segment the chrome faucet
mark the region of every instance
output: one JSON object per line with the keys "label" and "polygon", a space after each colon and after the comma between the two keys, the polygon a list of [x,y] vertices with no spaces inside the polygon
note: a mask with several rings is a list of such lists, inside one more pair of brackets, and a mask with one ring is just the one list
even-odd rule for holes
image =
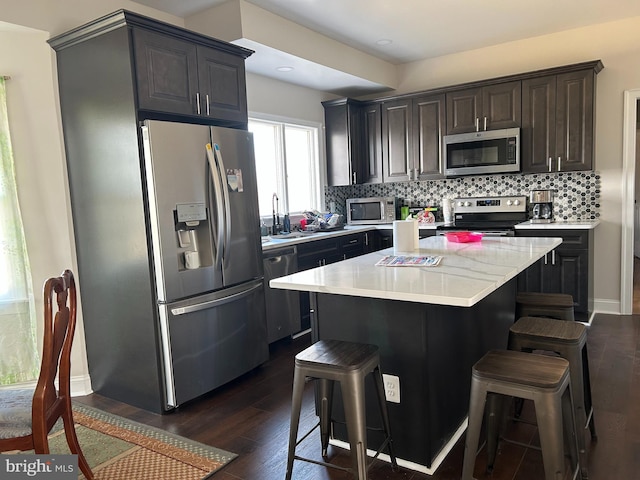
{"label": "chrome faucet", "polygon": [[275,234],[279,233],[280,228],[280,224],[278,208],[278,202],[279,200],[277,194],[274,192],[272,196],[272,233]]}

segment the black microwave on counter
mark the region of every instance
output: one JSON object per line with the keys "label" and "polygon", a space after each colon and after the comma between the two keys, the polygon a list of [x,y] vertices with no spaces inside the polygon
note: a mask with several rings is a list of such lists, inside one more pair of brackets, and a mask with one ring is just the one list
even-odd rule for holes
{"label": "black microwave on counter", "polygon": [[444,154],[445,176],[452,177],[466,175],[477,175],[520,172],[520,129],[516,128],[504,129],[449,135],[444,136]]}
{"label": "black microwave on counter", "polygon": [[381,224],[392,223],[397,217],[397,199],[393,197],[369,197],[367,198],[357,198],[347,199],[346,204],[347,224],[356,225]]}

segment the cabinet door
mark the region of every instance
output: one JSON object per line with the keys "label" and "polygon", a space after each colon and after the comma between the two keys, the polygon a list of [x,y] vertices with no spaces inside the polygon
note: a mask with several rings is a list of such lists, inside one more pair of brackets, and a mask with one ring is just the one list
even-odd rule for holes
{"label": "cabinet door", "polygon": [[359,109],[350,103],[349,99],[338,103],[330,103],[324,104],[326,152],[327,162],[327,179],[330,186],[350,185],[358,181],[357,158],[360,154],[359,133]]}
{"label": "cabinet door", "polygon": [[362,118],[363,139],[360,178],[357,178],[357,183],[382,183],[383,179],[382,164],[382,154],[381,107],[379,103],[364,105],[361,110]]}
{"label": "cabinet door", "polygon": [[342,259],[347,259],[356,257],[362,255],[366,253],[366,240],[365,233],[358,233],[341,237],[341,253]]}
{"label": "cabinet door", "polygon": [[139,109],[190,115],[196,114],[195,99],[198,88],[197,59],[196,46],[192,43],[164,35],[140,29],[133,29],[133,45],[136,73]]}
{"label": "cabinet door", "polygon": [[446,134],[464,133],[477,131],[477,122],[479,119],[482,107],[482,88],[473,88],[446,93],[446,119],[447,125]]}
{"label": "cabinet door", "polygon": [[588,70],[524,80],[522,84],[522,117],[521,150],[522,172],[527,173],[584,170],[591,170],[593,166],[594,130],[595,74],[593,70]]}
{"label": "cabinet door", "polygon": [[417,174],[414,178],[420,180],[439,178],[443,177],[442,168],[442,145],[441,141],[445,126],[445,94],[414,99],[412,104],[413,112],[413,136],[415,157]]}
{"label": "cabinet door", "polygon": [[521,81],[514,81],[446,93],[447,109],[447,134],[463,133],[517,127],[521,126]]}
{"label": "cabinet door", "polygon": [[224,120],[241,123],[245,123],[249,120],[247,115],[246,84],[244,60],[239,57],[213,48],[197,46],[198,68],[198,81],[200,108],[200,114],[218,120]]}
{"label": "cabinet door", "polygon": [[582,71],[557,75],[556,114],[556,158],[557,164],[554,169],[560,171],[591,170],[593,163],[594,133],[594,123],[593,119],[595,98],[594,93],[595,73],[591,71]]}
{"label": "cabinet door", "polygon": [[517,280],[517,290],[520,292],[537,292],[535,293],[543,292],[543,276],[546,263],[544,258],[537,261],[518,275]]}
{"label": "cabinet door", "polygon": [[385,182],[410,181],[410,170],[413,163],[411,159],[412,149],[411,136],[411,123],[412,119],[410,98],[396,101],[382,103],[382,144],[383,166],[383,177]]}
{"label": "cabinet door", "polygon": [[587,312],[588,308],[588,285],[587,281],[588,259],[588,250],[570,250],[556,249],[548,254],[548,258],[543,275],[543,287],[542,291],[546,293],[562,293],[571,295],[573,298],[575,312]]}
{"label": "cabinet door", "polygon": [[301,271],[331,263],[341,259],[340,252],[340,241],[338,237],[321,240],[315,240],[311,242],[303,243],[298,245],[298,270]]}
{"label": "cabinet door", "polygon": [[521,123],[521,95],[522,83],[519,81],[510,82],[486,86],[482,90],[482,114],[479,120],[480,130],[491,130],[516,127],[520,127]]}
{"label": "cabinet door", "polygon": [[551,76],[536,78],[522,81],[522,118],[521,141],[521,159],[522,171],[527,173],[544,172],[550,171],[550,161],[555,156],[556,134],[556,76]]}

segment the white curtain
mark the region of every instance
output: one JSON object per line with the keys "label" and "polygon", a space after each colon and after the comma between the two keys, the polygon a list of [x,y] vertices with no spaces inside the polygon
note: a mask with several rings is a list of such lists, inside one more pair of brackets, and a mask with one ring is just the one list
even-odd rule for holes
{"label": "white curtain", "polygon": [[39,364],[35,323],[36,319],[31,279],[23,228],[18,201],[13,157],[7,113],[5,78],[0,77],[0,385],[12,384],[34,380],[38,376]]}

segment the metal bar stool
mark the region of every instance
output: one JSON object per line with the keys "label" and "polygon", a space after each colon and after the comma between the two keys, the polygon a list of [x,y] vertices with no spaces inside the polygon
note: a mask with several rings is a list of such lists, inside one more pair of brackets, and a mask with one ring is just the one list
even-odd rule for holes
{"label": "metal bar stool", "polygon": [[511,326],[509,336],[509,350],[530,352],[536,350],[554,352],[569,362],[570,368],[570,378],[574,400],[575,414],[578,427],[578,443],[583,465],[582,476],[586,479],[587,453],[585,435],[583,429],[589,427],[592,439],[597,440],[592,401],[587,346],[587,328],[581,322],[559,322],[555,319],[535,317],[522,317]]}
{"label": "metal bar stool", "polygon": [[[500,416],[495,407],[501,402],[494,401],[497,395],[510,396],[534,400],[537,419],[546,480],[560,480],[564,478],[565,469],[564,448],[566,438],[575,478],[580,467],[569,377],[569,362],[563,358],[506,350],[494,350],[489,352],[472,367],[472,375],[468,427],[465,441],[462,480],[473,480],[473,473],[485,408],[487,404],[487,419],[494,419]],[[494,462],[499,433],[496,421],[487,423],[488,464],[491,470]],[[489,449],[490,444],[495,446]]]}
{"label": "metal bar stool", "polygon": [[516,318],[527,317],[542,317],[555,318],[561,320],[574,321],[574,306],[573,297],[567,294],[551,293],[525,292],[519,292],[516,297]]}
{"label": "metal bar stool", "polygon": [[[377,346],[373,345],[331,340],[320,340],[296,355],[294,374],[291,417],[286,479],[291,480],[294,459],[352,472],[357,480],[366,480],[368,467],[365,407],[365,386],[364,381],[367,374],[372,372],[381,414],[385,439],[373,458],[377,458],[381,451],[387,446],[393,470],[397,470],[397,462],[393,451],[391,434]],[[334,381],[340,382],[347,426],[347,430],[352,460],[352,468],[345,468],[326,462],[317,461],[295,455],[296,446],[319,426],[321,436],[322,456],[326,458],[329,439]],[[314,379],[319,381],[319,423],[298,441],[297,439],[303,391],[307,379]]]}

